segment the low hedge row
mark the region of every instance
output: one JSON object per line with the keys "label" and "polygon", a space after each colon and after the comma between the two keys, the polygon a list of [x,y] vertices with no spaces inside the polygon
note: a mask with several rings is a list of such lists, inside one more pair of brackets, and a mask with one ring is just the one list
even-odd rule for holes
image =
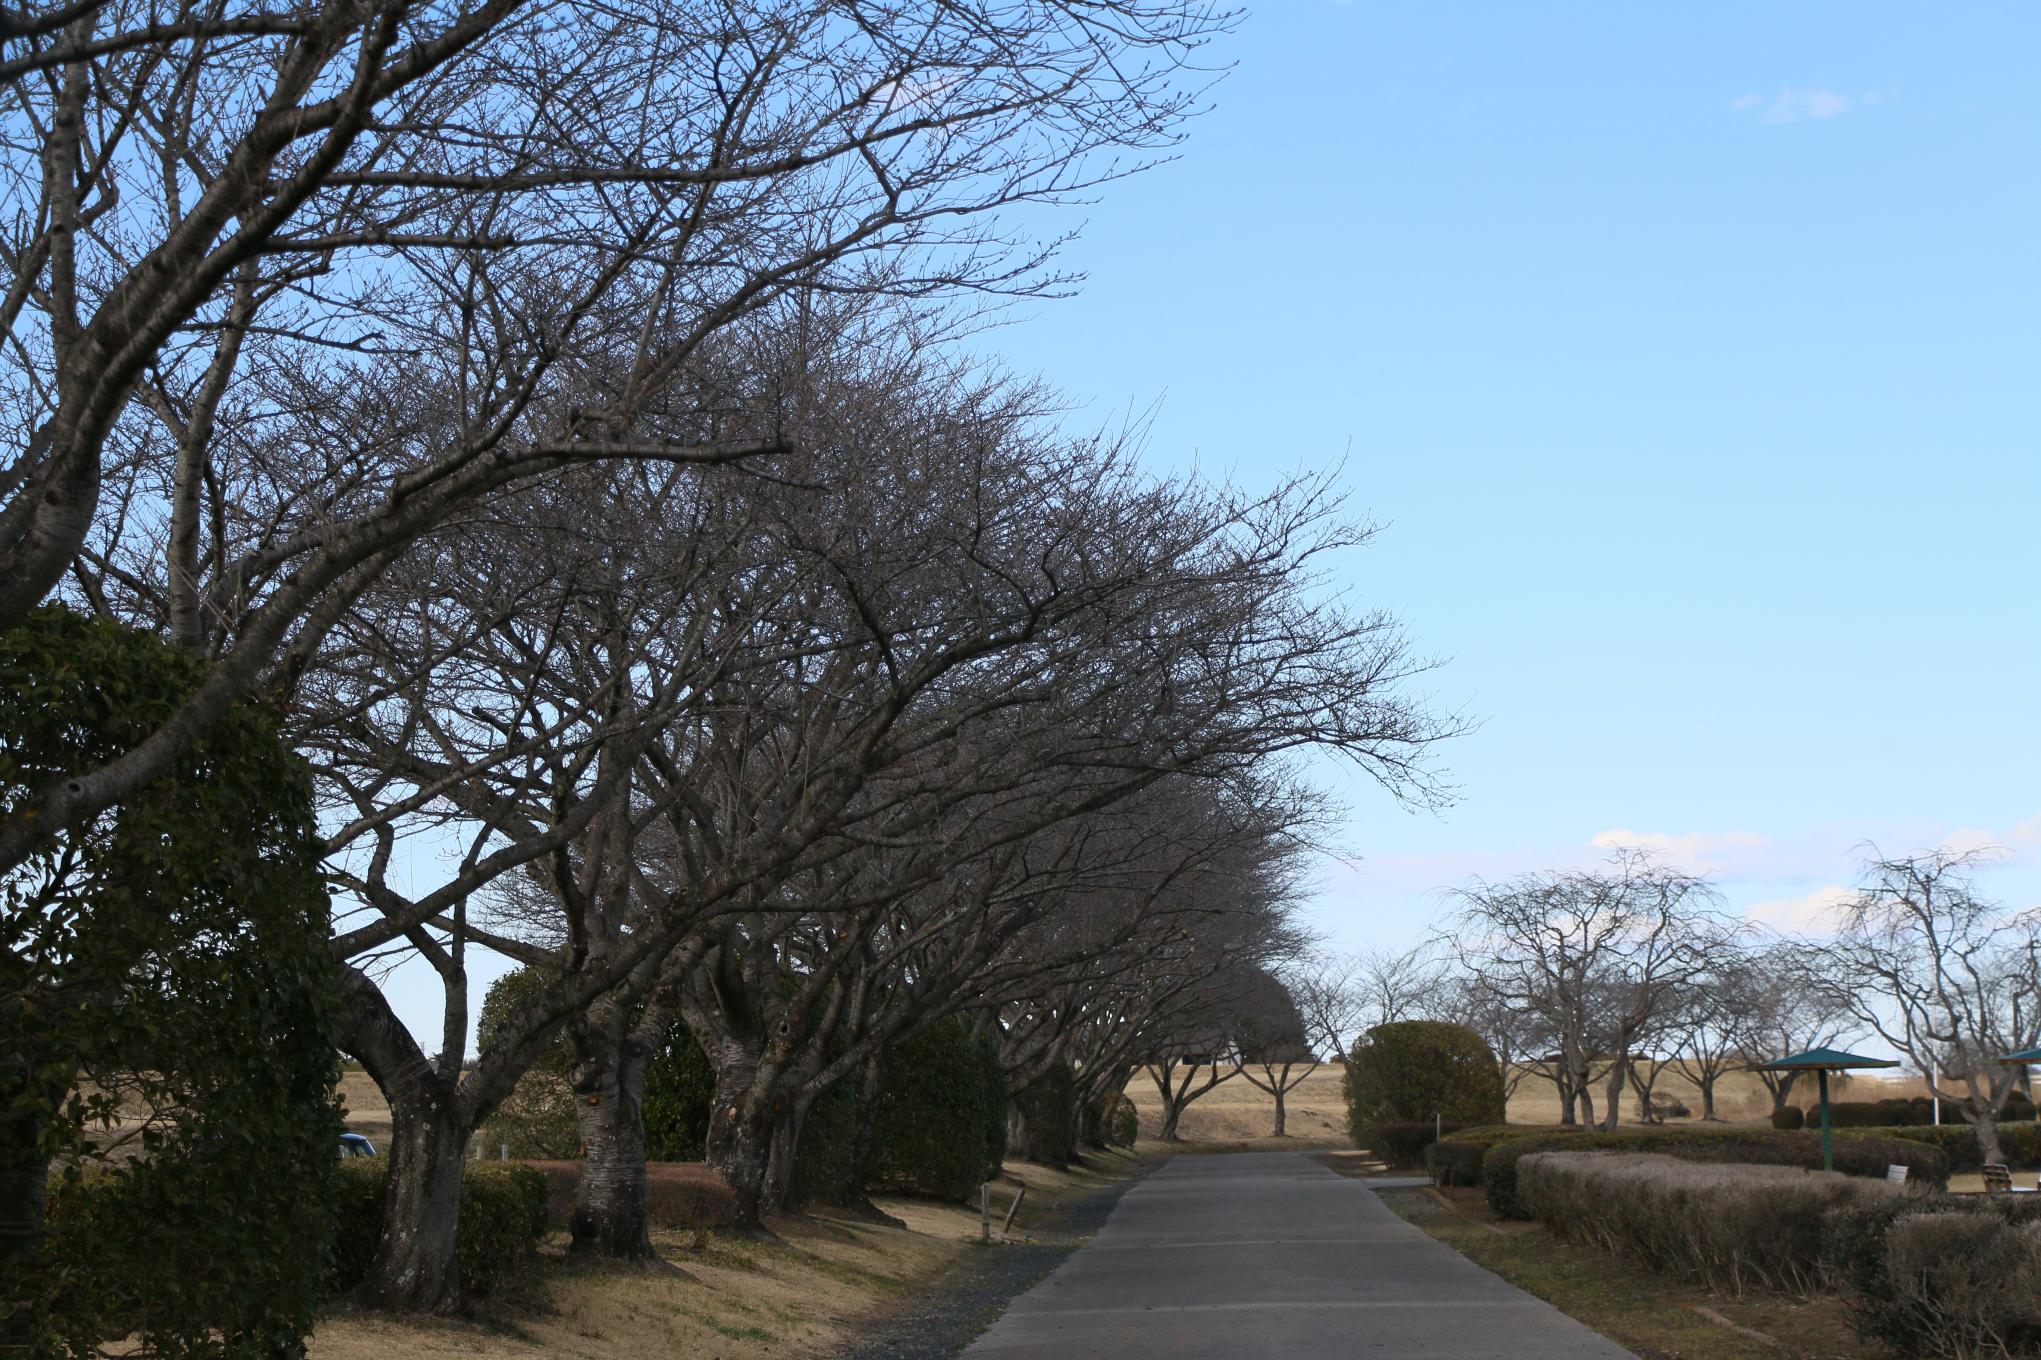
{"label": "low hedge row", "polygon": [[[1644,1128],[1553,1134],[1504,1142],[1490,1150],[1482,1160],[1481,1181],[1490,1208],[1505,1219],[1529,1217],[1518,1193],[1517,1163],[1525,1156],[1546,1151],[1657,1152],[1689,1162],[1770,1165],[1815,1169],[1823,1164],[1819,1134],[1731,1128]],[[1908,1166],[1910,1179],[1939,1189],[1947,1184],[1948,1162],[1939,1149],[1918,1141],[1853,1132],[1835,1138],[1835,1170],[1851,1176],[1882,1177],[1891,1163]]]}
{"label": "low hedge row", "polygon": [[[1981,1169],[1984,1159],[1973,1125],[1960,1124],[1935,1126],[1909,1126],[1863,1130],[1867,1134],[1890,1137],[1932,1146],[1942,1152],[1952,1173],[1976,1172]],[[2041,1162],[2041,1124],[2001,1124],[1998,1131],[2001,1150],[2010,1165],[2029,1168]]]}
{"label": "low hedge row", "polygon": [[1829,1282],[1840,1296],[1858,1333],[1908,1356],[2031,1355],[2041,1351],[2041,1211],[2040,1196],[1907,1196],[1859,1212],[1832,1215],[1826,1226],[1824,1261]]}
{"label": "low hedge row", "polygon": [[[517,1163],[472,1163],[463,1170],[457,1258],[462,1286],[473,1295],[490,1294],[526,1258],[547,1228],[549,1191],[547,1177],[534,1168]],[[380,1235],[387,1163],[381,1158],[346,1161],[338,1167],[333,1265],[330,1286],[335,1293],[347,1293],[361,1283],[374,1256]]]}
{"label": "low hedge row", "polygon": [[1804,1293],[1814,1288],[1822,1277],[1825,1223],[1832,1214],[1885,1206],[1904,1195],[1899,1185],[1782,1165],[1721,1165],[1650,1153],[1552,1151],[1527,1154],[1516,1163],[1517,1194],[1527,1214],[1559,1237],[1613,1252],[1713,1289],[1738,1294],[1753,1288]]}
{"label": "low hedge row", "polygon": [[[736,1196],[725,1179],[702,1162],[646,1162],[648,1222],[656,1229],[718,1228],[736,1221]],[[577,1160],[532,1160],[521,1163],[545,1176],[549,1190],[547,1227],[553,1231],[569,1228],[583,1164]]]}
{"label": "low hedge row", "polygon": [[1460,1126],[1449,1122],[1440,1125],[1432,1121],[1403,1123],[1388,1123],[1375,1126],[1368,1133],[1368,1148],[1387,1165],[1394,1168],[1411,1169],[1426,1165],[1425,1149],[1437,1140],[1441,1132],[1449,1134],[1456,1132]]}
{"label": "low hedge row", "polygon": [[[1892,1098],[1873,1101],[1840,1101],[1829,1104],[1831,1128],[1869,1128],[1886,1129],[1916,1126],[1935,1128],[1934,1102],[1927,1096],[1908,1098]],[[1819,1127],[1819,1109],[1804,1109],[1789,1106],[1773,1113],[1771,1121],[1775,1129],[1793,1130]],[[2036,1118],[2036,1106],[2031,1102],[2014,1095],[2000,1113],[2000,1124],[2032,1124]],[[1944,1101],[1940,1127],[1968,1126],[1956,1104]]]}

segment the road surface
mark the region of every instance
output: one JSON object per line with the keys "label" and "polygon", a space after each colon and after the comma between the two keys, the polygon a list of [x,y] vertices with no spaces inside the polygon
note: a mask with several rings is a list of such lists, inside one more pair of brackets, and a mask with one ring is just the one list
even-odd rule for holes
{"label": "road surface", "polygon": [[1019,1299],[964,1354],[968,1360],[1350,1360],[1355,1356],[1423,1360],[1634,1360],[1630,1352],[1484,1270],[1394,1215],[1366,1183],[1337,1175],[1304,1153],[1178,1155],[1127,1192],[1095,1238]]}

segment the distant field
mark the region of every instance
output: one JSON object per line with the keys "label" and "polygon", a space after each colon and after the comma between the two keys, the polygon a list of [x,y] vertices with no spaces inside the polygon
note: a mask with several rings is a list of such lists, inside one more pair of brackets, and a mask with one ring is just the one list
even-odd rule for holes
{"label": "distant field", "polygon": [[[1268,1136],[1273,1124],[1273,1099],[1237,1075],[1191,1105],[1180,1123],[1180,1136],[1191,1142],[1228,1142]],[[1338,1064],[1320,1066],[1288,1099],[1288,1132],[1293,1137],[1314,1139],[1346,1136],[1345,1107]],[[1772,1108],[1769,1094],[1754,1074],[1736,1073],[1724,1077],[1717,1085],[1717,1114],[1731,1122],[1764,1120]],[[1542,1077],[1526,1076],[1506,1105],[1510,1123],[1553,1124],[1561,1121],[1556,1089]],[[1918,1077],[1892,1081],[1858,1078],[1837,1084],[1832,1095],[1841,1101],[1926,1095],[1925,1085]],[[1143,1136],[1153,1138],[1160,1126],[1160,1101],[1148,1071],[1137,1072],[1125,1089],[1140,1111]],[[1654,1088],[1687,1103],[1698,1120],[1700,1113],[1699,1091],[1674,1069],[1668,1068]],[[1812,1080],[1796,1083],[1792,1103],[1811,1107],[1817,1096]],[[1625,1091],[1621,1116],[1626,1123],[1635,1121],[1635,1098]],[[1602,1088],[1595,1091],[1596,1117],[1603,1115]]]}

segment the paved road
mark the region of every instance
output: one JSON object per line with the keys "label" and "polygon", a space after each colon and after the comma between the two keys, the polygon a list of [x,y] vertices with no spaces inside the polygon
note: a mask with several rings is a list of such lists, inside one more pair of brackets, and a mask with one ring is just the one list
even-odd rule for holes
{"label": "paved road", "polygon": [[1634,1360],[1630,1353],[1544,1303],[1518,1290],[1395,1216],[1365,1183],[1339,1176],[1303,1153],[1178,1156],[1127,1192],[1096,1237],[1015,1303],[964,1355],[969,1360],[1343,1360],[1353,1357],[1410,1357],[1425,1360]]}

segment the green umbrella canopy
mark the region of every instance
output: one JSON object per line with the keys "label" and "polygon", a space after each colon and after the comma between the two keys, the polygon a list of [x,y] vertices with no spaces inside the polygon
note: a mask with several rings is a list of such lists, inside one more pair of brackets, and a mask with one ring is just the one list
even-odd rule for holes
{"label": "green umbrella canopy", "polygon": [[2041,1048],[2032,1048],[1999,1057],[1996,1061],[2009,1064],[2026,1063],[2041,1063]]}
{"label": "green umbrella canopy", "polygon": [[1877,1059],[1826,1048],[1816,1048],[1760,1065],[1759,1070],[1829,1070],[1891,1068],[1900,1066],[1899,1061]]}

